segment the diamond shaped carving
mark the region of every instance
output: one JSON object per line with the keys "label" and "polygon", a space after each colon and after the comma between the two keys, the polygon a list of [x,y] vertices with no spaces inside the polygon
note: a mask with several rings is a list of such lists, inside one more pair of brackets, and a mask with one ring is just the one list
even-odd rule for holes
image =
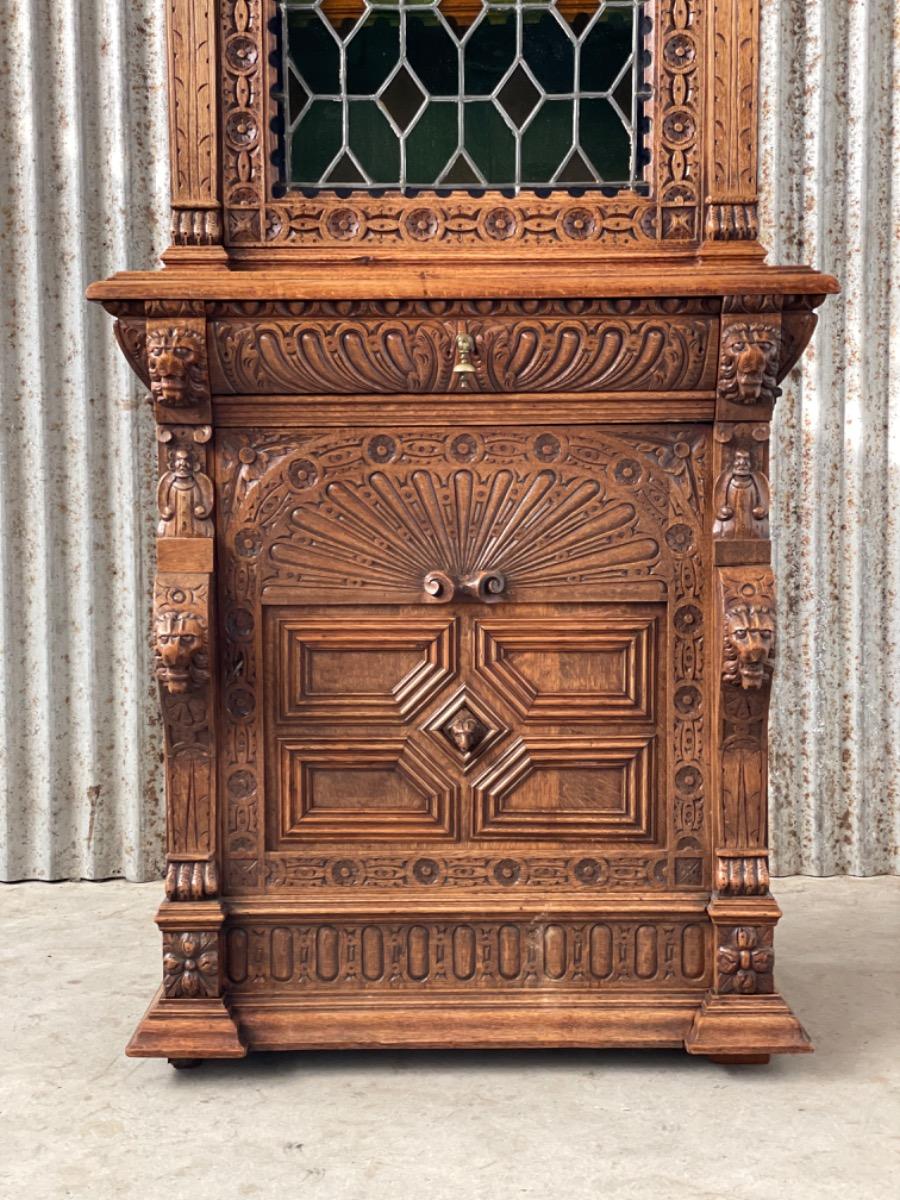
{"label": "diamond shaped carving", "polygon": [[425,732],[466,771],[492,746],[507,733],[508,729],[496,714],[486,703],[464,686],[456,691],[429,719],[423,727]]}

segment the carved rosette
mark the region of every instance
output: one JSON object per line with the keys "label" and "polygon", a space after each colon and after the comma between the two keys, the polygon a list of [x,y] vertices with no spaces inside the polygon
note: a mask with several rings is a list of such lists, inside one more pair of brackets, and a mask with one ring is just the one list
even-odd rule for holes
{"label": "carved rosette", "polygon": [[718,927],[719,942],[716,959],[716,983],[718,993],[724,995],[732,993],[740,995],[765,994],[774,992],[773,972],[774,968],[773,931],[772,926],[755,926],[744,925],[733,927]]}
{"label": "carved rosette", "polygon": [[220,992],[220,964],[218,931],[195,931],[163,932],[163,987],[165,996],[169,999],[194,999],[218,996]]}

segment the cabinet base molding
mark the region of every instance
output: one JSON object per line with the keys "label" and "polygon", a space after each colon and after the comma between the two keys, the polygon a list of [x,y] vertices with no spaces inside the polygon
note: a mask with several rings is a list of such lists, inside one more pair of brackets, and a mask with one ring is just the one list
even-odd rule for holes
{"label": "cabinet base molding", "polygon": [[173,1065],[185,1065],[188,1061],[217,1058],[241,1058],[247,1054],[247,1047],[228,1005],[221,997],[183,1000],[166,998],[160,988],[125,1049],[128,1057],[165,1057],[173,1061]]}
{"label": "cabinet base molding", "polygon": [[696,1013],[689,1033],[685,1040],[685,1049],[691,1054],[708,1056],[715,1059],[725,1056],[742,1058],[811,1052],[814,1048],[806,1032],[783,998],[776,993],[756,996],[707,996]]}

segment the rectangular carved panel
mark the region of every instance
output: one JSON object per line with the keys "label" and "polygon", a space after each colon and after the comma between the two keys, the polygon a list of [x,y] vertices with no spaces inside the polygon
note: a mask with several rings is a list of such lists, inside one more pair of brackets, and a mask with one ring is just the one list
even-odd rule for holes
{"label": "rectangular carved panel", "polygon": [[281,741],[278,747],[280,770],[281,816],[280,840],[286,844],[299,839],[362,837],[380,839],[409,836],[451,836],[457,796],[455,784],[409,742],[384,739],[374,741],[346,739],[305,743]]}
{"label": "rectangular carved panel", "polygon": [[653,720],[657,663],[658,622],[655,616],[643,615],[632,619],[585,614],[576,618],[543,622],[478,620],[476,624],[476,670],[498,691],[524,720],[534,721],[608,720],[618,718]]}
{"label": "rectangular carved panel", "polygon": [[604,836],[643,841],[652,837],[654,774],[654,739],[645,737],[619,737],[614,739],[554,738],[519,740],[493,767],[473,783],[476,835],[483,837],[531,837],[560,839]]}
{"label": "rectangular carved panel", "polygon": [[419,992],[468,989],[553,989],[596,990],[643,987],[706,987],[710,979],[710,924],[678,916],[666,921],[634,920],[462,920],[457,918],[384,921],[363,918],[352,921],[233,926],[226,938],[228,974],[235,991],[250,992],[273,988],[283,991],[405,990]]}
{"label": "rectangular carved panel", "polygon": [[454,620],[388,616],[315,619],[289,615],[296,610],[281,610],[273,619],[270,661],[279,698],[277,720],[406,721],[454,677],[457,633]]}

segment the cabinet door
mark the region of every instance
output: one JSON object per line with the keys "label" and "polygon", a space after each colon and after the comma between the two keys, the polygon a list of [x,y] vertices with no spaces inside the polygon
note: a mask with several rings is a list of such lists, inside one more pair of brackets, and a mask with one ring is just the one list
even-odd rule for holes
{"label": "cabinet door", "polygon": [[231,432],[221,438],[217,471],[224,512],[220,549],[224,690],[222,783],[232,885],[354,883],[395,879],[431,886],[429,875],[511,885],[528,879],[609,877],[613,864],[638,863],[650,882],[687,882],[682,860],[698,861],[703,842],[704,721],[702,553],[706,486],[706,435],[692,428],[587,429],[541,428]]}

